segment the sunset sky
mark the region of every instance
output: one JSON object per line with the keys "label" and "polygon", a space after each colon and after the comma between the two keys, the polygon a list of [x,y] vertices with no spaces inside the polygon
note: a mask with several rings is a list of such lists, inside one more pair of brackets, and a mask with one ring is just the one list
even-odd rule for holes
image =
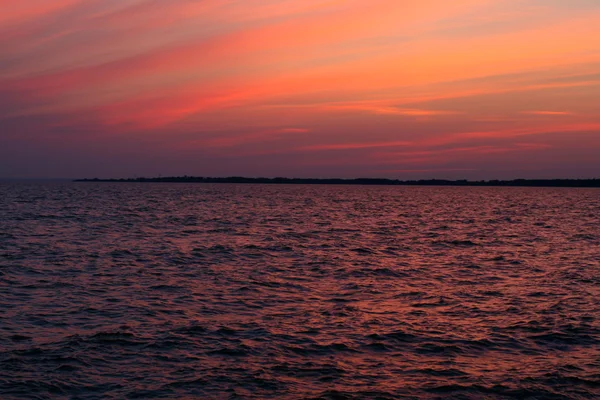
{"label": "sunset sky", "polygon": [[571,177],[580,178],[600,177],[600,0],[591,0],[113,0],[0,0],[0,177],[116,177],[184,175],[219,176],[361,177],[478,179]]}

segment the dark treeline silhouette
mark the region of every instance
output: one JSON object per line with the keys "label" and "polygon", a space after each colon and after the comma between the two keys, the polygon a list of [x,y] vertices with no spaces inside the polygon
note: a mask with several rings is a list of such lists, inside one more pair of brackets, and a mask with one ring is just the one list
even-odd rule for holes
{"label": "dark treeline silhouette", "polygon": [[417,186],[498,186],[533,187],[600,187],[600,179],[526,179],[504,180],[482,180],[478,181],[433,179],[421,180],[399,180],[380,178],[363,178],[349,179],[333,178],[329,179],[313,178],[286,178],[282,177],[270,178],[228,177],[204,177],[182,176],[178,177],[131,178],[125,179],[79,179],[74,182],[122,182],[157,183],[161,182],[168,183],[237,183],[260,184],[315,184],[338,185],[394,185]]}

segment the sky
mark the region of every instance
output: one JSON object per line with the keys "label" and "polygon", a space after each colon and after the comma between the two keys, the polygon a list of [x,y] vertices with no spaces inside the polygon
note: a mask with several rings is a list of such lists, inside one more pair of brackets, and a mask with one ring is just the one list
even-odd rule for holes
{"label": "sky", "polygon": [[458,179],[573,178],[600,177],[600,1],[594,0],[121,0],[0,0],[0,178],[93,178],[188,175],[203,176],[376,177],[407,179],[435,178]]}

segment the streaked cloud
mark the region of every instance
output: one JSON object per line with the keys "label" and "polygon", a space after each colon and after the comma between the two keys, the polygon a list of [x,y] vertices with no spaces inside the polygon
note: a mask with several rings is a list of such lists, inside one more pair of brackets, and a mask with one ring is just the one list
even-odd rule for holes
{"label": "streaked cloud", "polygon": [[522,114],[530,115],[549,116],[566,116],[573,115],[572,113],[563,111],[523,111]]}
{"label": "streaked cloud", "polygon": [[[69,168],[58,168],[69,154],[85,154],[83,160],[69,162],[75,174],[104,176],[106,151],[114,155],[112,175],[152,175],[156,159],[166,159],[162,174],[252,173],[303,176],[320,173],[352,176],[357,173],[394,174],[443,171],[460,178],[496,171],[503,177],[522,174],[532,157],[539,157],[551,172],[561,168],[550,160],[560,159],[567,170],[575,171],[581,162],[583,175],[600,174],[600,162],[577,155],[600,149],[600,45],[600,7],[598,1],[476,0],[402,2],[394,0],[203,0],[27,0],[23,2],[0,1],[0,176],[67,176]],[[380,157],[384,149],[405,154],[402,162]],[[544,137],[544,145],[524,146],[523,138]]]}

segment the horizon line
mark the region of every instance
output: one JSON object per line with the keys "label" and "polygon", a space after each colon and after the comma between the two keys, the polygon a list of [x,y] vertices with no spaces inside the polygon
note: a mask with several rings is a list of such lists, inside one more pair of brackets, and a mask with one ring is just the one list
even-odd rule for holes
{"label": "horizon line", "polygon": [[174,177],[160,177],[146,178],[146,177],[111,179],[92,178],[76,179],[72,182],[86,182],[90,183],[99,182],[128,183],[216,183],[221,184],[225,183],[238,184],[304,184],[309,185],[313,184],[336,185],[375,185],[398,186],[496,186],[505,187],[509,186],[526,187],[593,187],[600,188],[600,178],[575,179],[571,178],[539,179],[526,179],[522,178],[509,180],[494,179],[490,180],[473,180],[461,179],[457,180],[439,179],[419,179],[405,180],[386,178],[295,178],[277,177],[273,178],[259,177],[258,178],[237,176],[223,177],[184,176]]}

